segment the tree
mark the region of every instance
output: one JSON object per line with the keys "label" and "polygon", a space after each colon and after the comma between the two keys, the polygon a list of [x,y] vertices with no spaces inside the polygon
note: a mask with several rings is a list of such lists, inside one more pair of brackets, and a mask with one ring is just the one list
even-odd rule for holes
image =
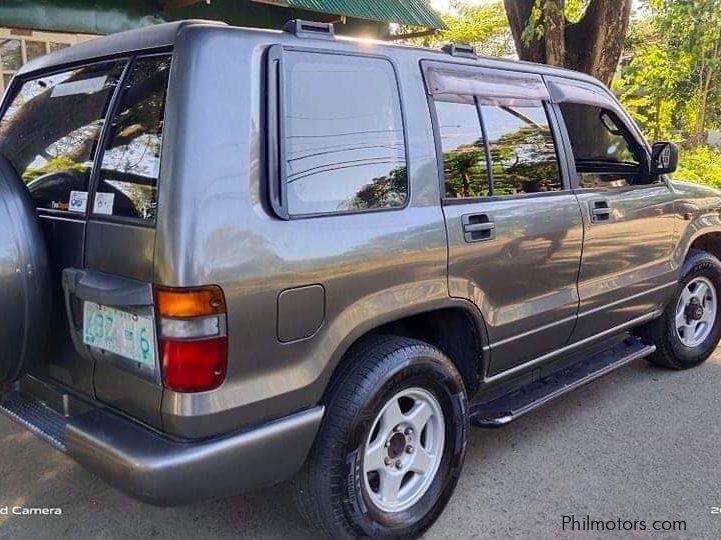
{"label": "tree", "polygon": [[[571,1],[561,0],[503,0],[519,59],[565,67],[593,75],[605,83],[610,84],[620,57],[629,23],[632,0],[588,0],[585,6],[578,0]],[[573,15],[579,15],[577,20],[573,20]]]}
{"label": "tree", "polygon": [[[442,18],[447,28],[432,35],[407,39],[406,41],[422,46],[439,48],[446,43],[462,43],[471,45],[480,55],[508,57],[516,55],[513,40],[507,20],[502,0],[493,0],[481,5],[470,5],[461,0],[451,0],[449,12],[442,14]],[[407,27],[400,27],[397,33],[400,35],[413,33],[413,28]]]}
{"label": "tree", "polygon": [[676,0],[654,0],[650,3],[657,13],[659,29],[666,37],[669,49],[675,59],[690,57],[692,61],[690,77],[692,83],[690,93],[694,99],[695,112],[691,134],[691,143],[700,144],[705,136],[711,102],[714,98],[718,99],[720,93],[718,79],[721,75],[721,0],[691,0],[680,2]]}
{"label": "tree", "polygon": [[665,0],[651,0],[642,17],[633,21],[627,39],[621,76],[614,84],[614,89],[638,122],[656,139],[663,137],[680,140],[689,148],[702,143],[709,128],[721,125],[721,85],[715,83],[721,74],[721,54],[719,40],[721,33],[721,0],[693,0],[684,2]]}
{"label": "tree", "polygon": [[688,54],[679,54],[671,49],[664,34],[658,27],[658,21],[653,12],[648,15],[633,22],[629,31],[622,62],[621,75],[614,80],[613,89],[633,117],[654,140],[676,138],[680,135],[683,125],[680,108],[687,93],[687,83],[691,62]]}
{"label": "tree", "polygon": [[507,21],[502,1],[498,0],[484,5],[469,5],[458,2],[452,3],[453,13],[442,16],[448,29],[438,34],[431,44],[437,45],[441,42],[466,43],[472,45],[479,54],[495,56],[511,56],[514,52],[513,41]]}

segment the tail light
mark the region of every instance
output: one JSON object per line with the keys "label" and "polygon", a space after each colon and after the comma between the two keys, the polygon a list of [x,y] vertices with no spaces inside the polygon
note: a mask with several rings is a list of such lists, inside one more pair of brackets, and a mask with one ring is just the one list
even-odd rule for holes
{"label": "tail light", "polygon": [[163,380],[166,388],[179,392],[198,392],[211,390],[220,386],[225,379],[227,366],[227,328],[226,307],[222,288],[215,286],[195,288],[172,288],[156,287],[155,291],[157,312],[159,317],[159,339],[162,362]]}

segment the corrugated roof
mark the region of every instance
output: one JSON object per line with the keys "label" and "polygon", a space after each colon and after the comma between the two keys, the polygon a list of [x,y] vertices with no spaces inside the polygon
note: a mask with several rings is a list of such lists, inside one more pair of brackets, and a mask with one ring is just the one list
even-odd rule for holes
{"label": "corrugated roof", "polygon": [[359,18],[440,29],[447,28],[440,17],[424,0],[286,0],[283,2],[292,7]]}

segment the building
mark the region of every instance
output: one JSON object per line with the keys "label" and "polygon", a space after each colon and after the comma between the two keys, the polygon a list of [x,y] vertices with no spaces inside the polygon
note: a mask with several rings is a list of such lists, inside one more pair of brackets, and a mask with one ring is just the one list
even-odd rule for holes
{"label": "building", "polygon": [[0,94],[4,91],[13,75],[25,62],[46,53],[103,35],[154,24],[186,18],[221,20],[233,25],[272,28],[279,28],[289,19],[299,18],[336,23],[336,32],[382,39],[389,37],[391,22],[406,28],[411,32],[425,32],[444,27],[442,20],[428,5],[429,0],[97,0],[0,0]]}

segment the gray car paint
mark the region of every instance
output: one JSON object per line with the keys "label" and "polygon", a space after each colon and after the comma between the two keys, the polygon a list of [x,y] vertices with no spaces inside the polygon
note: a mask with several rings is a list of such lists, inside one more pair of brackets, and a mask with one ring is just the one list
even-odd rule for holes
{"label": "gray car paint", "polygon": [[[437,60],[580,81],[608,95],[605,89],[587,75],[542,66],[494,59],[451,58],[442,52],[341,39],[332,42],[299,38],[283,33],[193,23],[169,25],[105,38],[34,61],[23,69],[22,75],[61,64],[172,46],[174,55],[164,132],[157,229],[154,240],[152,282],[166,286],[221,285],[228,305],[229,367],[225,384],[212,392],[186,394],[155,388],[161,395],[160,425],[166,433],[187,437],[207,437],[277,418],[317,404],[336,366],[351,343],[379,325],[418,313],[451,307],[465,310],[475,321],[486,350],[479,371],[495,378],[518,372],[565,352],[575,323],[574,304],[578,303],[569,262],[578,261],[582,233],[590,239],[589,270],[600,259],[604,265],[582,285],[581,309],[602,309],[625,291],[613,289],[614,272],[623,271],[601,257],[616,233],[590,231],[583,208],[569,192],[558,196],[499,201],[492,210],[503,217],[495,241],[475,250],[461,249],[453,221],[466,211],[454,206],[441,207],[436,149],[420,62]],[[264,197],[264,53],[277,44],[340,53],[385,55],[397,69],[404,111],[411,186],[410,205],[400,210],[285,221],[274,217]],[[674,200],[704,209],[718,203],[718,193],[666,185],[641,188],[615,202],[619,227],[656,227],[654,208],[662,207],[661,218],[678,226],[680,243],[673,247],[673,229],[650,233],[652,246],[640,253],[649,266],[641,266],[631,281],[641,294],[664,279],[673,280],[695,232],[721,230],[718,215],[702,214],[690,223],[665,215]],[[324,320],[312,335],[285,342],[278,339],[278,298],[283,290],[319,284],[325,291]],[[487,273],[472,269],[473,261],[513,250],[520,243],[533,248],[519,258],[522,264],[532,264],[535,250],[544,251],[559,271],[540,284],[536,267],[512,268],[515,281],[532,283],[517,297],[515,312],[508,300],[493,303],[500,264]],[[100,234],[87,236],[85,264],[108,273],[125,264],[123,273],[146,279],[143,263],[150,253],[134,254],[125,263],[104,249]],[[658,314],[651,308],[663,303],[670,292],[661,291],[649,302],[618,310],[618,315],[599,336],[642,321]],[[98,369],[95,384],[112,396],[130,396],[138,389],[138,377],[120,377]],[[543,204],[561,203],[564,217],[550,220]],[[576,328],[579,347],[587,342],[583,323]],[[635,248],[626,243],[619,260],[626,261]],[[533,233],[509,236],[514,225]],[[634,197],[651,194],[654,200],[634,203]],[[128,412],[130,405],[110,399],[113,405]],[[605,282],[594,296],[594,276]],[[532,301],[547,293],[551,304]],[[121,233],[114,242],[124,243]]]}
{"label": "gray car paint", "polygon": [[[600,188],[579,188],[572,152],[567,152],[570,160],[571,181],[583,215],[584,225],[583,255],[578,276],[578,293],[581,300],[576,326],[570,342],[578,341],[663,307],[677,278],[669,258],[674,241],[675,221],[674,194],[664,177],[649,185]],[[650,160],[650,148],[637,126],[612,94],[604,87],[589,82],[545,75],[553,103],[575,102],[599,106],[612,111],[622,120]],[[611,210],[607,221],[592,220],[591,206],[602,200]],[[563,122],[558,122],[563,138],[568,138]]]}

